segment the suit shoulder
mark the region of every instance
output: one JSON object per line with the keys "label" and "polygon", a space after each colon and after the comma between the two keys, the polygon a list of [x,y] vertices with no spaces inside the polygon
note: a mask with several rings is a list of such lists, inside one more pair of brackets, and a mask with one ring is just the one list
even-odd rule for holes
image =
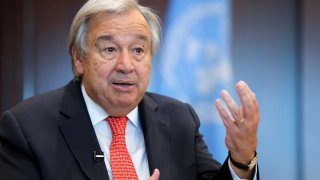
{"label": "suit shoulder", "polygon": [[151,92],[147,92],[146,95],[159,105],[172,104],[176,104],[185,106],[186,103],[183,102],[174,98],[167,96]]}
{"label": "suit shoulder", "polygon": [[42,111],[47,108],[52,107],[59,106],[59,101],[60,103],[64,92],[64,87],[61,88],[53,90],[40,94],[34,96],[24,100],[19,103],[10,109],[10,111],[14,113],[28,112]]}
{"label": "suit shoulder", "polygon": [[161,112],[168,112],[171,114],[178,114],[191,115],[195,118],[198,119],[198,117],[194,109],[189,103],[183,102],[174,98],[163,95],[157,94],[158,93],[147,92],[146,95],[149,98],[154,102],[159,109],[157,109]]}
{"label": "suit shoulder", "polygon": [[163,110],[165,111],[168,110],[172,112],[176,112],[180,111],[189,112],[193,109],[191,105],[185,102],[180,101],[180,100],[167,96],[151,92],[147,92],[146,95],[149,98],[157,105],[160,111]]}

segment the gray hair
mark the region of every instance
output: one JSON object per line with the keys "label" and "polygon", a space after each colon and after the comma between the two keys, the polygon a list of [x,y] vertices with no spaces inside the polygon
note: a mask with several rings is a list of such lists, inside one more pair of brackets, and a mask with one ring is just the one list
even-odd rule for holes
{"label": "gray hair", "polygon": [[[124,12],[130,9],[137,9],[145,18],[150,29],[151,35],[151,54],[154,55],[158,50],[160,46],[161,31],[161,27],[160,20],[156,13],[151,9],[147,7],[142,6],[138,4],[137,0],[88,0],[86,4],[83,5],[74,18],[70,29],[68,41],[69,52],[72,57],[72,48],[75,47],[81,57],[85,57],[87,52],[87,38],[88,26],[90,18],[96,14],[101,12],[120,13]],[[75,80],[79,78],[76,73],[75,68],[72,61],[72,67]]]}

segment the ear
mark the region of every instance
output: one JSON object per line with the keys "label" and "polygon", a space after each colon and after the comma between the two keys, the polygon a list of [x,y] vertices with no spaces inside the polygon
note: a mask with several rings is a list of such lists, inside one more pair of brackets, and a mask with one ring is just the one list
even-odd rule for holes
{"label": "ear", "polygon": [[75,47],[72,47],[72,59],[74,67],[74,70],[78,77],[81,77],[83,75],[84,69],[84,60],[83,58]]}

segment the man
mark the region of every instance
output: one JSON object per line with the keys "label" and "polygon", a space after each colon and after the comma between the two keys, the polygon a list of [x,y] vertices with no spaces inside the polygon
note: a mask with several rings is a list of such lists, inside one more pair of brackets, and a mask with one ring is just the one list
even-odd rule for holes
{"label": "man", "polygon": [[[79,10],[71,26],[69,44],[75,80],[60,89],[36,96],[21,103],[3,114],[0,121],[0,179],[137,179],[216,179],[259,178],[256,163],[257,129],[259,118],[259,111],[257,101],[254,94],[244,82],[239,82],[236,86],[241,102],[241,107],[237,105],[228,92],[222,90],[221,94],[232,115],[229,115],[220,100],[216,100],[216,105],[227,131],[226,142],[230,155],[222,166],[217,161],[213,160],[199,131],[199,119],[191,106],[173,99],[156,94],[146,92],[150,74],[152,57],[159,47],[160,27],[157,16],[149,9],[141,6],[134,0],[90,0]],[[124,129],[117,131],[122,125]]]}

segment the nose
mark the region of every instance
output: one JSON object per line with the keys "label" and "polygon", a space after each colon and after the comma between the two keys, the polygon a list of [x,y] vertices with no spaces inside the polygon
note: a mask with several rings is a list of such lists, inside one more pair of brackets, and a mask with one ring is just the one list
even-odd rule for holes
{"label": "nose", "polygon": [[126,73],[130,73],[134,71],[134,67],[132,63],[133,61],[132,57],[128,51],[126,50],[124,51],[122,51],[118,59],[117,66],[116,65],[116,70],[119,72]]}

